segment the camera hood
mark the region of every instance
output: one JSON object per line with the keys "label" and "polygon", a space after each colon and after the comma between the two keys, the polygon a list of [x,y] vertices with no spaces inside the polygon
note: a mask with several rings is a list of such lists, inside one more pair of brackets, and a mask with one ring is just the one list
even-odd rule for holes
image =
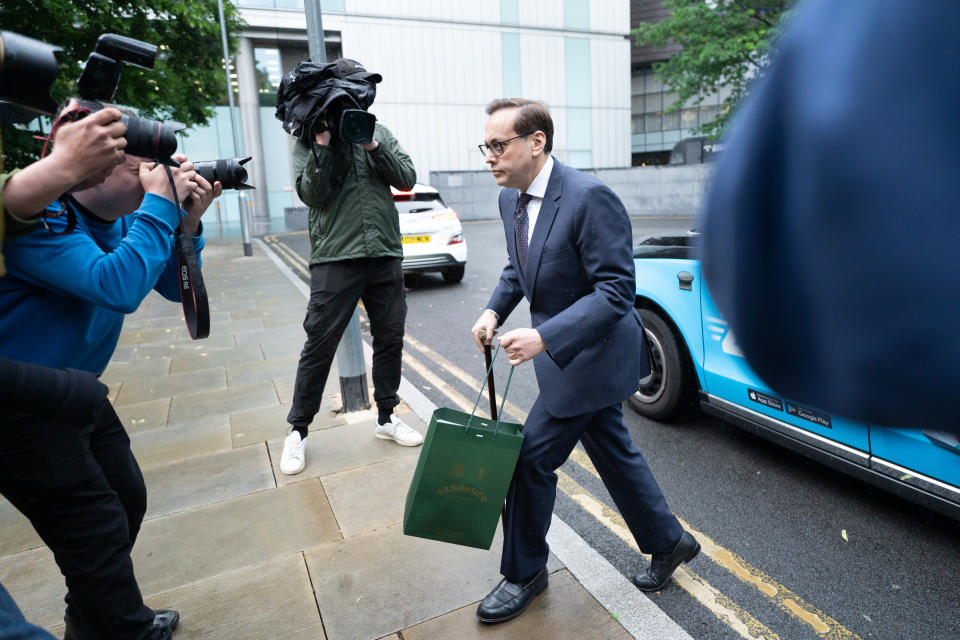
{"label": "camera hood", "polygon": [[342,58],[330,63],[299,62],[294,69],[283,77],[277,95],[276,118],[282,121],[284,130],[295,137],[303,139],[316,129],[320,116],[329,110],[339,112],[348,107],[366,111],[375,100],[377,83],[383,79],[379,74],[369,73],[359,62]]}

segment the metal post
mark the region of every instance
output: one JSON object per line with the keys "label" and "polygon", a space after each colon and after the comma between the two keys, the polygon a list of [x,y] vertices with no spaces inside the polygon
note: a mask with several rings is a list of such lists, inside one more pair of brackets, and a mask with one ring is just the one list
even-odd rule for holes
{"label": "metal post", "polygon": [[327,62],[326,55],[324,35],[322,23],[322,13],[320,0],[305,0],[304,7],[305,5],[306,22],[308,41],[308,48],[310,59],[314,62],[324,63]]}
{"label": "metal post", "polygon": [[[240,150],[234,114],[235,108],[232,84],[230,80],[230,60],[222,0],[218,0],[218,8],[224,60],[227,93],[228,97],[231,128],[235,156],[241,157],[245,155]],[[244,202],[245,198],[242,190],[237,190],[238,202],[238,210],[240,218],[244,257],[253,255],[252,245],[250,237],[249,220]],[[218,222],[219,220],[219,203],[218,205]]]}
{"label": "metal post", "polygon": [[[358,309],[356,309],[345,331],[337,350],[337,366],[339,374],[343,411],[354,411],[369,408],[369,401]],[[315,62],[327,62],[324,36],[322,24],[321,0],[305,0],[305,10],[309,52],[311,60]]]}

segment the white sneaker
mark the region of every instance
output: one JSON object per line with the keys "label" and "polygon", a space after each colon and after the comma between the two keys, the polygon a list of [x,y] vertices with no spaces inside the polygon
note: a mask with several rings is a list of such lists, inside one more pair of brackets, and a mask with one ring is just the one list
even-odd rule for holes
{"label": "white sneaker", "polygon": [[304,442],[301,438],[298,432],[294,430],[285,438],[280,463],[280,468],[281,472],[287,475],[294,475],[300,473],[305,468],[305,449]]}
{"label": "white sneaker", "polygon": [[417,446],[422,444],[424,439],[420,433],[410,427],[395,415],[391,415],[390,421],[382,425],[378,424],[375,431],[376,438],[385,439],[392,439],[398,444],[405,446]]}

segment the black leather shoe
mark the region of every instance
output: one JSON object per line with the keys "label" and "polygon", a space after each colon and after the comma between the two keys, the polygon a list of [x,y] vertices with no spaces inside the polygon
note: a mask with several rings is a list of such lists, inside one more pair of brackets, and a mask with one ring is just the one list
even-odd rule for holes
{"label": "black leather shoe", "polygon": [[[155,617],[150,630],[145,637],[145,640],[168,640],[178,625],[180,617],[178,612],[174,610],[154,610]],[[68,606],[64,618],[65,623],[64,640],[94,640],[93,636],[83,621]]]}
{"label": "black leather shoe", "polygon": [[486,623],[494,623],[506,621],[516,617],[524,611],[535,596],[542,592],[548,585],[548,573],[545,567],[524,583],[516,583],[503,579],[482,601],[477,610],[477,616],[480,621]]}
{"label": "black leather shoe", "polygon": [[633,583],[642,591],[648,592],[660,590],[665,585],[676,569],[682,563],[689,563],[700,551],[700,545],[689,532],[684,531],[681,538],[672,551],[659,553],[652,556],[650,567],[634,576]]}

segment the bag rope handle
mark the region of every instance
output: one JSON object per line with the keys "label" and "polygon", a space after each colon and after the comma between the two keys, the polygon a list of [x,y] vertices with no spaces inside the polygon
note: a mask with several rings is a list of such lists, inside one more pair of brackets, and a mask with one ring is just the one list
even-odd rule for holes
{"label": "bag rope handle", "polygon": [[[496,424],[494,431],[494,439],[498,435],[500,423],[502,417],[507,395],[515,368],[511,366],[506,385],[502,398],[500,409],[497,414]],[[468,433],[472,420],[475,416],[476,411],[483,394],[485,384],[481,383],[480,391],[470,416],[464,429],[464,436]],[[502,345],[498,344],[496,349],[491,359],[491,363],[484,380],[487,380],[492,375],[493,365],[497,356],[502,349]]]}

